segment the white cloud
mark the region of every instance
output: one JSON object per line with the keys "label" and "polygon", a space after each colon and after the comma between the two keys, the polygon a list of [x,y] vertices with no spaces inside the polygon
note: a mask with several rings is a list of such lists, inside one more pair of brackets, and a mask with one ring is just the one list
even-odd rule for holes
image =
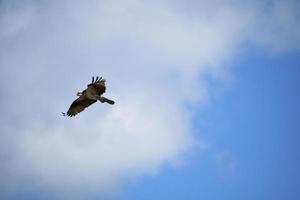
{"label": "white cloud", "polygon": [[[0,49],[1,93],[0,101],[4,106],[1,118],[1,150],[0,184],[2,195],[37,190],[61,198],[84,197],[99,193],[114,192],[124,177],[134,177],[149,173],[154,173],[163,165],[182,159],[182,155],[196,143],[190,124],[191,112],[186,106],[187,102],[197,107],[209,99],[209,84],[205,79],[206,74],[220,80],[229,70],[225,65],[237,55],[241,45],[253,40],[256,44],[263,44],[266,48],[288,50],[300,47],[294,40],[299,32],[296,13],[291,6],[278,6],[276,2],[271,8],[272,12],[262,12],[266,5],[249,3],[243,4],[232,1],[169,1],[100,1],[94,0],[87,3],[79,1],[43,2],[28,1],[20,6],[14,2],[3,1],[1,10]],[[115,106],[96,104],[75,118],[67,119],[60,116],[60,111],[65,111],[73,99],[76,91],[83,89],[89,78],[94,75],[103,75],[108,81],[107,96],[117,101]],[[283,31],[271,34],[275,37],[267,37],[274,26],[284,27]],[[282,46],[272,43],[280,37]],[[296,3],[288,0],[288,5]],[[260,31],[262,27],[266,28],[264,32]],[[263,26],[265,21],[270,26]],[[270,19],[276,19],[271,24]]]}

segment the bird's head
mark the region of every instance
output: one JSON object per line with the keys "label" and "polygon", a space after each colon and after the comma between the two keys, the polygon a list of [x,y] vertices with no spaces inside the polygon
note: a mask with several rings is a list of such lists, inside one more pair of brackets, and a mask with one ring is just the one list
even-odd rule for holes
{"label": "bird's head", "polygon": [[78,91],[80,92],[77,92],[77,96],[81,96],[82,95],[82,91]]}

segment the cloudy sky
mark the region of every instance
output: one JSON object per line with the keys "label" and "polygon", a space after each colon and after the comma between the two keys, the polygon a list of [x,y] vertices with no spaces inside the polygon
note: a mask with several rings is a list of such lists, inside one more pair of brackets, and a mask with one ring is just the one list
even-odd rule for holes
{"label": "cloudy sky", "polygon": [[[176,1],[164,0],[145,1],[141,0],[108,1],[102,0],[81,1],[77,0],[47,1],[26,0],[22,1],[1,0],[0,5],[0,82],[2,111],[0,118],[0,198],[13,200],[58,199],[103,199],[107,200],[172,199],[299,199],[300,169],[300,118],[299,114],[300,90],[300,4],[298,0],[277,1],[197,0]],[[62,117],[61,113],[66,111],[76,96],[77,91],[85,89],[92,76],[102,76],[108,81],[105,96],[116,101],[115,106],[97,103],[73,118]]]}

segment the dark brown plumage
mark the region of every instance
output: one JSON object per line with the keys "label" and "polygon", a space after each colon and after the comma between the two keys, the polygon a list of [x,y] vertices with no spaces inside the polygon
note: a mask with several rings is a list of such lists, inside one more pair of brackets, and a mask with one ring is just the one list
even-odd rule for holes
{"label": "dark brown plumage", "polygon": [[106,90],[105,80],[100,77],[100,80],[97,75],[95,82],[94,80],[94,76],[92,79],[92,83],[88,85],[88,88],[82,92],[78,92],[77,95],[79,96],[71,105],[67,113],[63,113],[64,116],[68,116],[72,117],[81,112],[86,108],[94,103],[98,100],[103,103],[105,102],[110,104],[114,104],[114,101],[111,100],[101,96]]}

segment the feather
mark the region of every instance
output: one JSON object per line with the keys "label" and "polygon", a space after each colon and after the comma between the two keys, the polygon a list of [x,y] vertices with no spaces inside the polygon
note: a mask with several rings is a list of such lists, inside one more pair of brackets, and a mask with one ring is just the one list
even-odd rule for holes
{"label": "feather", "polygon": [[96,102],[96,100],[90,99],[88,99],[88,98],[84,96],[81,96],[75,100],[71,105],[68,111],[67,110],[67,115],[71,117],[76,115],[77,114],[81,112],[86,108]]}

